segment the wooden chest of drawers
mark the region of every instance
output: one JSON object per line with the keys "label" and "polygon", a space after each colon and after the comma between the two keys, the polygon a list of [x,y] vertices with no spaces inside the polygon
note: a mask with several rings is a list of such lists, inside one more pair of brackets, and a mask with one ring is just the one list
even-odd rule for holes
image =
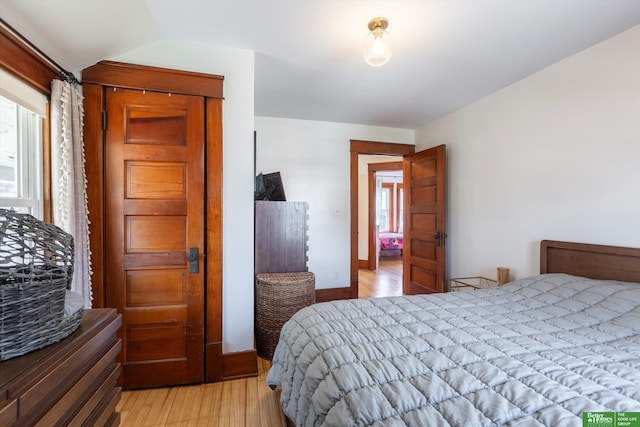
{"label": "wooden chest of drawers", "polygon": [[121,324],[121,316],[113,309],[86,309],[78,330],[60,342],[23,356],[0,362],[0,426],[78,426],[82,425],[99,426],[117,426],[120,420],[119,413],[114,411],[122,390],[115,385],[121,368],[116,361],[116,355],[121,351],[121,342],[115,335]]}

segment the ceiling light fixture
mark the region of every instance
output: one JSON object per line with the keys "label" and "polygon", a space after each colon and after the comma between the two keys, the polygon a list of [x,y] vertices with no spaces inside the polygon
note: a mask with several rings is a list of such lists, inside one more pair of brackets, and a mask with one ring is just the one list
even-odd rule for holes
{"label": "ceiling light fixture", "polygon": [[377,67],[384,65],[390,58],[392,54],[391,37],[389,33],[385,31],[388,25],[388,19],[381,17],[380,17],[369,20],[368,26],[370,33],[366,36],[364,44],[364,58],[367,63],[372,66]]}

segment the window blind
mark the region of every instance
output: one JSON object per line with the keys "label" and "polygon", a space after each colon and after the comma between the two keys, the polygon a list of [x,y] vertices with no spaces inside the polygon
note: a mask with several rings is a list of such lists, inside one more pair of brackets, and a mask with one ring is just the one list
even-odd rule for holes
{"label": "window blind", "polygon": [[46,117],[46,111],[47,97],[0,67],[0,94],[27,109],[43,117]]}

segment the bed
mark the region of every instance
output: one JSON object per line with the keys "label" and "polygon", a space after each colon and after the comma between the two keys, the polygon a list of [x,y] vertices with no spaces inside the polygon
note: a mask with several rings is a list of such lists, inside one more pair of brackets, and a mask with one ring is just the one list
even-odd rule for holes
{"label": "bed", "polygon": [[640,412],[640,284],[640,268],[640,249],[550,241],[541,242],[541,274],[496,288],[472,292],[338,301],[313,305],[300,311],[284,326],[267,379],[269,385],[280,388],[280,401],[289,423],[298,426],[498,426],[583,426],[582,416],[588,412]]}
{"label": "bed", "polygon": [[388,256],[398,256],[402,254],[403,244],[403,234],[401,233],[384,232],[379,234],[379,246],[380,250],[379,254],[381,257]]}

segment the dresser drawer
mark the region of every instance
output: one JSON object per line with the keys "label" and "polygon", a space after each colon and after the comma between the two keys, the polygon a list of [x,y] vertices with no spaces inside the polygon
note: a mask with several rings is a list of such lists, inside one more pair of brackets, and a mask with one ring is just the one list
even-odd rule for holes
{"label": "dresser drawer", "polygon": [[115,384],[120,371],[120,365],[115,360],[121,349],[121,341],[115,336],[121,324],[121,316],[113,309],[86,309],[78,330],[59,342],[34,352],[0,362],[0,426],[44,426],[48,427],[61,426],[65,427],[74,422],[79,426],[92,417],[97,420],[93,413],[99,412],[104,419],[103,426],[109,418],[118,419],[113,401],[117,402],[120,395],[120,388]]}
{"label": "dresser drawer", "polygon": [[12,425],[17,421],[18,417],[18,404],[17,399],[10,399],[0,402],[0,426]]}

